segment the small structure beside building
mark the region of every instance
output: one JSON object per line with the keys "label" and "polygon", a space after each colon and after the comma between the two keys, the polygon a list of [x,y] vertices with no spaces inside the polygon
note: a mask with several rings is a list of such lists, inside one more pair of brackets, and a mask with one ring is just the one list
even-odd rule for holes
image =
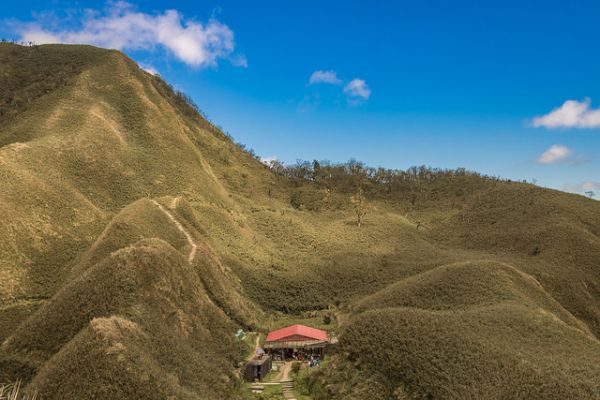
{"label": "small structure beside building", "polygon": [[288,359],[292,358],[299,359],[303,359],[309,355],[317,355],[322,357],[325,349],[330,342],[327,332],[322,330],[302,325],[293,325],[281,329],[270,332],[267,336],[264,345],[264,349],[275,358],[284,359]]}
{"label": "small structure beside building", "polygon": [[262,380],[270,371],[272,367],[272,357],[266,354],[262,354],[256,356],[247,363],[245,367],[245,379],[249,382],[253,382]]}

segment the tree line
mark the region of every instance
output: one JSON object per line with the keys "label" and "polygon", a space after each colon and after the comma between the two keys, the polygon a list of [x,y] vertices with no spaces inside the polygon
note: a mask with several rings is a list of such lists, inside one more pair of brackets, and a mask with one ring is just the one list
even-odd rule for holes
{"label": "tree line", "polygon": [[452,169],[434,168],[427,166],[413,166],[405,170],[379,167],[371,167],[359,161],[352,159],[344,163],[335,163],[328,161],[311,161],[299,160],[291,165],[286,165],[277,160],[272,160],[265,164],[276,174],[289,178],[297,187],[310,182],[320,188],[324,188],[343,193],[355,193],[359,190],[363,191],[366,196],[389,196],[401,193],[421,193],[446,187],[450,184],[456,193],[474,184],[495,181],[506,181],[498,177],[492,177],[462,168]]}

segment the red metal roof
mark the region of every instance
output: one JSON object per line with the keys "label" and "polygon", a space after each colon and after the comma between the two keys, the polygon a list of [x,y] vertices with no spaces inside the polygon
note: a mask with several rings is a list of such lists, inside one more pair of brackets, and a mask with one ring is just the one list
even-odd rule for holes
{"label": "red metal roof", "polygon": [[266,340],[268,342],[272,341],[289,340],[305,340],[305,338],[309,338],[315,340],[320,340],[327,341],[328,339],[327,332],[318,329],[305,326],[297,324],[273,331],[268,334]]}

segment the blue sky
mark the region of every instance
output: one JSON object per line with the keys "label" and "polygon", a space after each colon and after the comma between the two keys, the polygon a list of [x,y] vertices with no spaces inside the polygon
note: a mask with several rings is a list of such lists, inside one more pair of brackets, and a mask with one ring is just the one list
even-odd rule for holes
{"label": "blue sky", "polygon": [[80,1],[37,2],[24,0],[2,6],[0,32],[3,37],[48,42],[83,42],[121,49],[146,68],[158,71],[167,81],[189,94],[214,122],[264,157],[294,162],[297,158],[342,161],[355,158],[374,166],[401,168],[422,164],[447,168],[462,167],[505,178],[535,180],[541,185],[571,191],[595,190],[600,195],[600,1],[493,1],[378,1],[210,1],[186,2],[148,1],[103,3]]}

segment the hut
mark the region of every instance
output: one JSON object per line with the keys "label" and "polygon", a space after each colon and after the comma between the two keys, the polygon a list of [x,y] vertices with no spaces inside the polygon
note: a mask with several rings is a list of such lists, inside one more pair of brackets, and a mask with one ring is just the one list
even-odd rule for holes
{"label": "hut", "polygon": [[302,359],[301,358],[310,353],[322,356],[326,347],[330,342],[327,332],[322,330],[302,325],[293,325],[281,329],[270,332],[267,336],[263,348],[270,354],[277,358],[288,359],[293,357]]}
{"label": "hut", "polygon": [[268,373],[272,367],[272,360],[269,355],[263,354],[264,355],[257,356],[252,359],[246,364],[245,371],[245,379],[250,382],[252,382],[263,379]]}

